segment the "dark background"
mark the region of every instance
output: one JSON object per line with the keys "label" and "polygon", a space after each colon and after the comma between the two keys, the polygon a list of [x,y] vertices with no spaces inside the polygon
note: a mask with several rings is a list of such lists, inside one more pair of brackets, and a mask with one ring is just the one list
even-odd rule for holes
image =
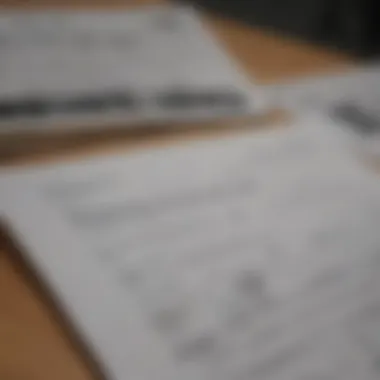
{"label": "dark background", "polygon": [[263,27],[267,27],[277,32],[294,36],[320,44],[337,48],[363,58],[377,56],[380,52],[380,34],[379,30],[380,20],[380,0],[195,0],[191,1],[206,9],[238,19],[247,23]]}

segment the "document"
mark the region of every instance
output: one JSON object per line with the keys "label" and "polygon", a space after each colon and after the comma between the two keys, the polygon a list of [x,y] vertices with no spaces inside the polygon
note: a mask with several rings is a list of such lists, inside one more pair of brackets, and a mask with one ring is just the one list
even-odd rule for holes
{"label": "document", "polygon": [[375,107],[378,102],[377,100],[380,96],[379,83],[380,85],[380,65],[376,63],[366,65],[362,65],[355,68],[343,69],[339,72],[325,75],[307,76],[298,79],[269,86],[267,86],[267,92],[268,96],[272,102],[284,105],[300,111],[311,110],[325,111],[343,102],[354,102],[364,107]]}
{"label": "document", "polygon": [[196,11],[190,6],[148,6],[128,11],[53,11],[2,11],[0,15],[0,135],[22,131],[51,131],[74,128],[101,128],[117,125],[135,125],[168,121],[193,121],[251,114],[257,109],[258,102],[250,82],[207,28]]}
{"label": "document", "polygon": [[349,380],[374,380],[380,377],[380,233],[380,178],[361,166],[320,132],[320,121],[311,119],[282,130],[262,133],[249,132],[212,141],[205,140],[167,147],[39,167],[3,169],[0,174],[0,213],[2,220],[36,272],[52,291],[60,308],[68,317],[109,380],[158,380],[198,379],[203,380],[295,380],[318,379]]}
{"label": "document", "polygon": [[357,68],[343,71],[341,73],[322,76],[307,77],[294,81],[271,86],[264,90],[267,96],[267,101],[290,109],[299,114],[319,114],[332,120],[328,123],[330,130],[325,132],[337,135],[346,145],[371,157],[380,157],[380,67],[378,63],[373,63],[368,65],[363,65]]}

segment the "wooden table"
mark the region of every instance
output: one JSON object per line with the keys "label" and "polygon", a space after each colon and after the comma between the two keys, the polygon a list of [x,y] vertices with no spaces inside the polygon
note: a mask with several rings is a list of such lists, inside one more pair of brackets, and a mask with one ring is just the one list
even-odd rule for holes
{"label": "wooden table", "polygon": [[[62,325],[58,316],[48,305],[35,283],[28,275],[15,252],[4,240],[0,238],[0,318],[0,380],[86,380],[98,378],[91,363],[87,361]],[[352,63],[348,58],[334,52],[330,52],[288,39],[282,38],[229,21],[217,17],[205,16],[205,20],[210,27],[221,39],[230,53],[235,56],[245,70],[261,83],[272,83],[282,79],[334,70]],[[67,2],[45,1],[0,0],[0,5],[29,7],[44,6],[57,6],[68,7]],[[103,7],[121,7],[121,2],[107,0],[82,0],[79,6]],[[153,1],[139,1],[127,3],[129,7]],[[118,141],[118,148],[123,147],[127,140]],[[157,137],[144,136],[145,139],[156,139]],[[112,142],[107,148],[113,148]]]}

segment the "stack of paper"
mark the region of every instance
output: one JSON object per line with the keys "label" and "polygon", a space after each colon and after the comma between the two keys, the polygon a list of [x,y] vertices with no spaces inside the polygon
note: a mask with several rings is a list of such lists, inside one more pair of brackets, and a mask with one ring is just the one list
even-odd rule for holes
{"label": "stack of paper", "polygon": [[45,280],[110,379],[169,380],[187,379],[290,380],[323,379],[346,380],[374,380],[379,378],[380,266],[380,180],[354,163],[319,128],[319,121],[307,121],[285,132],[248,133],[243,136],[177,147],[38,168],[2,171],[0,179],[0,207],[1,215],[39,275]]}
{"label": "stack of paper", "polygon": [[253,113],[257,108],[257,103],[252,94],[249,82],[205,28],[196,12],[192,8],[184,6],[155,6],[127,12],[96,11],[90,12],[78,11],[22,12],[4,11],[0,17],[0,135],[21,131],[46,130],[50,131],[81,127],[99,128],[116,124],[133,125],[150,122],[200,120]]}

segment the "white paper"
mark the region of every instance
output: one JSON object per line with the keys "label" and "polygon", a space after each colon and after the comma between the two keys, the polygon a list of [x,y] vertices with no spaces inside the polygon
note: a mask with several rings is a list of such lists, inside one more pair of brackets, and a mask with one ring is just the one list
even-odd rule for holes
{"label": "white paper", "polygon": [[52,290],[110,379],[163,380],[193,379],[284,380],[326,379],[339,380],[374,380],[379,378],[380,267],[380,179],[356,164],[319,129],[319,121],[308,121],[283,132],[247,133],[242,136],[187,144],[182,146],[37,168],[16,170],[3,169],[0,179],[0,213],[30,261]]}
{"label": "white paper", "polygon": [[342,102],[354,101],[363,106],[378,106],[378,100],[380,96],[379,86],[380,84],[380,67],[378,63],[372,63],[372,64],[344,70],[338,73],[325,75],[309,76],[273,85],[266,88],[267,94],[271,101],[278,104],[293,108],[300,111],[311,110],[325,111],[330,108]]}
{"label": "white paper", "polygon": [[[86,125],[92,128],[115,124],[180,120],[195,120],[251,113],[256,110],[257,101],[253,99],[249,82],[206,29],[195,10],[186,6],[153,6],[131,11],[27,11],[23,12],[3,11],[0,16],[0,103],[7,100],[44,99],[53,103],[52,112],[31,117],[23,114],[0,119],[0,134],[22,130],[45,129],[54,130],[62,127]],[[241,95],[247,103],[242,106],[199,107],[195,110],[166,110],[157,104],[158,95],[175,89],[193,91],[230,91]],[[59,108],[61,99],[125,92],[131,92],[138,101],[138,106],[127,110],[121,109],[82,112],[66,111]]]}
{"label": "white paper", "polygon": [[323,75],[304,78],[267,87],[264,91],[270,103],[290,108],[298,114],[311,115],[323,115],[324,119],[330,118],[330,130],[325,129],[328,134],[339,136],[343,143],[349,146],[350,150],[373,156],[380,156],[380,66],[377,62],[343,71],[338,74]]}

